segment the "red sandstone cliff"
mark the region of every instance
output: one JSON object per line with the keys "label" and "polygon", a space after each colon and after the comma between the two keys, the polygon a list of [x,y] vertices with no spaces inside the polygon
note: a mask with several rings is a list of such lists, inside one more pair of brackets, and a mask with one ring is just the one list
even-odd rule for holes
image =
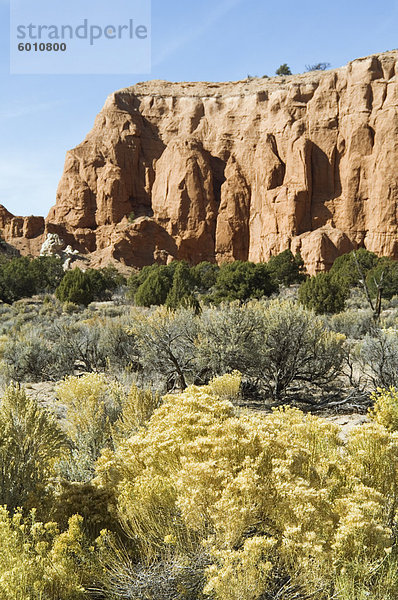
{"label": "red sandstone cliff", "polygon": [[[263,261],[289,247],[294,251],[300,250],[310,272],[329,267],[337,256],[357,246],[398,258],[398,51],[394,51],[357,60],[340,69],[286,77],[267,78],[231,83],[173,83],[154,81],[117,91],[108,98],[85,141],[67,154],[64,173],[59,185],[56,202],[46,220],[46,231],[57,232],[77,248],[94,254],[100,262],[112,257],[129,265],[143,266],[156,260],[166,262],[174,257],[191,261],[236,259]],[[131,224],[127,218],[132,212],[135,219]]]}
{"label": "red sandstone cliff", "polygon": [[0,204],[0,233],[3,238],[23,254],[29,254],[36,255],[39,253],[44,236],[45,228],[45,221],[43,217],[32,216],[26,217],[15,216],[8,211],[5,207]]}

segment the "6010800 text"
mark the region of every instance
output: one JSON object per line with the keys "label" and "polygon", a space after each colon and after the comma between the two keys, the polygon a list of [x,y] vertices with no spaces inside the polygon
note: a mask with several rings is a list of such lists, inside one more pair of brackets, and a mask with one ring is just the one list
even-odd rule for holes
{"label": "6010800 text", "polygon": [[36,43],[38,42],[32,43],[29,42],[25,43],[18,43],[18,50],[22,52],[23,51],[29,52],[31,51],[38,52],[36,51],[43,52],[53,52],[51,51],[58,52],[58,51],[65,52],[67,47],[65,43]]}

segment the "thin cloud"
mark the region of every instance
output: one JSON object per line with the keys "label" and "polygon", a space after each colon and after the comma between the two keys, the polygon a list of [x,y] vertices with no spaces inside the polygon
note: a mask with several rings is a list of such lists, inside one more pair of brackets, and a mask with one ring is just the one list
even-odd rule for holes
{"label": "thin cloud", "polygon": [[199,25],[189,29],[182,35],[176,38],[170,43],[166,45],[154,59],[151,66],[156,67],[163,63],[167,59],[183,48],[187,44],[199,38],[204,34],[217,22],[221,19],[236,6],[242,3],[243,0],[225,0],[222,4],[218,6],[209,14],[207,19]]}

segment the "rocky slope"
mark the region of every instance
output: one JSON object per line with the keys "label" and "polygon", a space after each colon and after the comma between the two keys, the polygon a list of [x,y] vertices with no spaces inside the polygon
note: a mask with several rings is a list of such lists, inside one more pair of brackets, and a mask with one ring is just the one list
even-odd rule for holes
{"label": "rocky slope", "polygon": [[[289,247],[294,252],[300,250],[310,273],[328,268],[337,256],[358,246],[398,258],[397,232],[398,164],[398,51],[394,51],[354,61],[339,69],[287,77],[266,78],[232,83],[171,83],[155,80],[115,92],[109,97],[84,142],[68,153],[55,204],[46,219],[45,232],[56,232],[80,251],[92,252],[100,263],[113,258],[130,265],[141,266],[155,261],[166,262],[174,257],[190,261],[239,259],[261,261]],[[18,229],[25,236],[31,225],[24,221]]]}

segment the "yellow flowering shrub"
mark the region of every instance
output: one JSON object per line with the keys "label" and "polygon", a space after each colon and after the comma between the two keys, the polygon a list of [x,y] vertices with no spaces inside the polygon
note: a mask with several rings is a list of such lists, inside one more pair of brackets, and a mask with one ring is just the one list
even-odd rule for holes
{"label": "yellow flowering shrub", "polygon": [[393,512],[398,501],[398,432],[390,432],[384,427],[376,423],[368,423],[359,428],[353,429],[348,438],[346,448],[347,455],[346,478],[354,483],[358,480],[366,486],[371,487],[382,494],[387,504],[392,506]]}
{"label": "yellow flowering shrub", "polygon": [[1,335],[0,336],[0,359],[2,359],[3,358],[4,350],[8,341],[9,341],[9,336],[3,334]]}
{"label": "yellow flowering shrub", "polygon": [[384,523],[383,514],[384,503],[382,495],[373,489],[360,484],[351,493],[337,501],[336,506],[339,516],[339,523],[334,538],[333,546],[334,552],[334,560],[342,566],[348,562],[356,561],[360,562],[364,561],[369,562],[378,557],[383,557],[383,551],[388,553],[392,545],[392,530]]}
{"label": "yellow flowering shrub", "polygon": [[[91,480],[54,482],[59,463],[69,457],[69,443],[55,420],[15,385],[5,390],[0,407],[0,490],[8,507],[0,507],[0,600],[77,600],[87,596],[89,588],[103,588],[104,597],[157,599],[163,597],[190,600],[247,600],[316,598],[320,600],[396,600],[398,596],[398,432],[391,426],[396,390],[378,391],[372,422],[353,429],[343,441],[338,425],[291,407],[278,408],[267,414],[240,412],[231,402],[240,392],[240,374],[234,371],[203,386],[190,386],[183,392],[160,398],[133,386],[127,395],[104,375],[92,374],[64,379],[57,388],[58,401],[65,407],[67,428],[79,468],[73,471]],[[41,503],[39,498],[52,488],[48,501]],[[88,454],[91,469],[84,470]]]}
{"label": "yellow flowering shrub", "polygon": [[36,520],[34,510],[25,520],[19,511],[10,517],[5,507],[0,507],[0,600],[78,600],[86,597],[84,584],[88,574],[86,569],[92,550],[87,547],[82,529],[82,518],[76,515],[70,519],[68,528],[64,533],[60,533],[56,523],[43,523]]}
{"label": "yellow flowering shrub", "polygon": [[[269,554],[272,554],[277,540],[263,537],[253,537],[245,541],[242,548],[238,550],[219,551],[214,553],[216,563],[208,568],[208,582],[204,589],[204,593],[228,600],[256,600],[261,597],[268,584],[273,565],[268,559]],[[218,564],[222,565],[220,569]]]}
{"label": "yellow flowering shrub", "polygon": [[234,371],[219,377],[214,378],[210,381],[209,386],[214,394],[218,396],[232,401],[232,400],[237,399],[240,393],[240,389],[242,378],[242,374],[238,371]]}
{"label": "yellow flowering shrub", "polygon": [[395,559],[393,523],[396,517],[396,489],[398,457],[396,436],[379,425],[367,425],[352,432],[346,444],[342,443],[338,426],[317,417],[286,407],[274,410],[270,415],[239,415],[229,401],[225,400],[225,378],[201,387],[191,386],[182,393],[166,396],[144,429],[122,442],[116,451],[105,450],[97,463],[96,486],[113,491],[118,513],[126,531],[137,544],[142,562],[149,564],[171,554],[191,556],[201,548],[208,553],[210,564],[206,571],[205,592],[220,600],[255,600],[271,590],[275,594],[287,579],[304,594],[316,594],[319,599],[329,599],[339,589],[343,600],[350,598],[344,571],[350,572],[358,587],[364,578],[363,564],[376,569],[373,585],[387,594],[398,593],[398,579],[385,563]]}
{"label": "yellow flowering shrub", "polygon": [[60,461],[69,456],[69,442],[54,416],[45,410],[33,399],[28,397],[24,389],[16,385],[10,385],[3,393],[0,403],[0,505],[5,504],[12,510],[20,506],[28,509],[34,507],[42,509],[49,499],[49,483],[56,473]]}
{"label": "yellow flowering shrub", "polygon": [[369,411],[370,418],[388,429],[394,431],[398,431],[398,392],[393,386],[387,390],[379,388],[370,396],[374,403],[373,407]]}
{"label": "yellow flowering shrub", "polygon": [[[183,444],[189,445],[191,440],[195,442],[200,431],[204,440],[209,428],[216,419],[223,421],[233,414],[233,407],[229,402],[221,400],[209,393],[211,389],[191,386],[185,393],[178,395],[170,395],[165,397],[161,406],[155,411],[147,429],[141,430],[129,439],[121,442],[116,452],[104,451],[98,461],[96,483],[117,490],[120,516],[125,528],[136,541],[145,547],[148,556],[164,545],[164,538],[174,533],[183,546],[191,544],[191,534],[183,521],[176,501],[177,497],[176,480],[181,467]],[[167,475],[172,473],[174,477]]]}
{"label": "yellow flowering shrub", "polygon": [[114,384],[110,382],[104,374],[90,373],[80,377],[68,376],[56,386],[56,392],[57,398],[60,404],[66,406],[67,416],[67,424],[68,432],[72,440],[76,441],[80,436],[85,434],[96,426],[100,429],[109,419],[109,413],[118,412],[121,405],[121,390]]}
{"label": "yellow flowering shrub", "polygon": [[67,433],[74,444],[73,459],[64,467],[69,478],[79,480],[89,480],[94,470],[94,464],[102,449],[112,444],[112,425],[120,416],[124,400],[124,394],[121,386],[110,381],[104,374],[90,373],[80,377],[68,376],[56,386],[56,393],[58,402],[66,411],[65,428]]}
{"label": "yellow flowering shrub", "polygon": [[115,435],[130,436],[140,427],[146,424],[149,420],[153,413],[160,404],[160,397],[158,393],[153,393],[150,389],[146,390],[142,390],[133,384],[125,400],[124,398],[121,415],[115,424],[114,431]]}

